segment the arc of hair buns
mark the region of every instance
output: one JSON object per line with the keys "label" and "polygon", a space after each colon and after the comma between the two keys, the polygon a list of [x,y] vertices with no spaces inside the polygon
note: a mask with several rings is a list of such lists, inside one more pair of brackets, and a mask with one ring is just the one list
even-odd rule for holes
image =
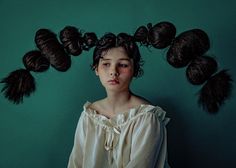
{"label": "arc of hair buns", "polygon": [[[151,46],[158,49],[162,49],[168,47],[166,58],[168,63],[175,68],[179,68],[186,67],[186,77],[189,82],[194,85],[203,85],[199,92],[198,104],[205,110],[211,113],[216,113],[224,102],[230,97],[232,90],[232,79],[227,70],[222,70],[217,73],[218,65],[214,58],[205,55],[210,47],[210,41],[207,33],[200,29],[192,29],[181,33],[175,37],[176,33],[176,28],[171,22],[163,21],[153,25],[150,23],[145,26],[139,26],[132,37],[126,36],[128,41],[133,40],[147,47]],[[43,72],[47,70],[50,65],[59,71],[64,72],[70,68],[71,64],[71,59],[70,55],[75,56],[79,56],[85,49],[86,51],[95,46],[103,46],[103,43],[107,44],[107,40],[111,43],[115,42],[114,34],[110,33],[106,34],[98,41],[96,34],[92,32],[87,32],[83,34],[82,31],[73,26],[66,26],[60,31],[59,36],[61,43],[58,40],[56,35],[48,29],[40,29],[36,32],[35,41],[38,50],[33,50],[26,53],[23,58],[23,62],[26,69],[19,69],[10,73],[6,78],[2,79],[1,83],[5,83],[3,89],[1,90],[6,98],[16,104],[23,103],[23,96],[28,96],[35,91],[35,80],[29,71],[38,72]],[[122,39],[124,34],[120,33],[117,37]],[[123,43],[125,41],[119,40]]]}

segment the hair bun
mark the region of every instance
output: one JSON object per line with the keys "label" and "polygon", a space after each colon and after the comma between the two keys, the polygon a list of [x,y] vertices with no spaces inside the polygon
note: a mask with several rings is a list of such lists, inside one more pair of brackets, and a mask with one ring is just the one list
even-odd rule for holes
{"label": "hair bun", "polygon": [[74,56],[77,56],[81,54],[82,52],[83,40],[82,35],[78,30],[78,29],[72,26],[67,26],[62,30],[60,32],[60,40],[62,43],[64,47],[68,53]]}
{"label": "hair bun", "polygon": [[178,68],[186,66],[190,61],[198,56],[201,56],[209,49],[210,45],[209,39],[206,33],[203,31],[199,29],[193,29],[184,32],[177,36],[174,40],[167,53],[167,60],[169,64],[176,68]]}
{"label": "hair bun", "polygon": [[59,71],[63,71],[63,72],[69,69],[71,65],[71,60],[69,56],[65,51],[63,47],[59,42],[57,39],[55,34],[49,30],[47,29],[40,29],[36,32],[35,41],[37,46],[40,50],[43,56],[44,56],[48,59],[50,63],[55,69]]}
{"label": "hair bun", "polygon": [[152,27],[150,29],[148,34],[148,38],[149,42],[154,48],[161,49],[165,48],[170,45],[175,36],[176,32],[176,28],[175,27],[172,23],[168,22],[161,22],[159,23],[158,23]]}
{"label": "hair bun", "polygon": [[208,78],[217,71],[217,63],[213,58],[206,56],[198,56],[200,57],[196,57],[188,66],[186,70],[186,75],[189,82],[195,85],[203,84]]}
{"label": "hair bun", "polygon": [[148,29],[144,26],[140,26],[136,31],[134,34],[134,39],[136,42],[140,42],[141,44],[148,45],[148,38],[147,40],[148,34]]}
{"label": "hair bun", "polygon": [[46,60],[48,59],[42,56],[40,51],[34,50],[29,52],[24,55],[23,60],[24,66],[25,66],[27,70],[37,72],[41,72],[45,71],[49,68],[50,64],[48,60]]}

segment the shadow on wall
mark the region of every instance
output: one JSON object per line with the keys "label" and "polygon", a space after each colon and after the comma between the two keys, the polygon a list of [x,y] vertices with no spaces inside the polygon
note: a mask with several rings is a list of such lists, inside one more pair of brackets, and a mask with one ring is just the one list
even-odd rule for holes
{"label": "shadow on wall", "polygon": [[158,99],[158,103],[155,103],[155,100],[153,104],[158,104],[163,110],[167,111],[168,115],[167,116],[171,119],[167,126],[168,132],[167,130],[168,142],[168,162],[170,166],[171,167],[176,168],[180,167],[183,168],[187,168],[191,167],[191,157],[189,154],[191,153],[191,149],[189,149],[187,144],[189,144],[188,142],[187,127],[183,117],[180,116],[181,112],[178,110],[180,109],[178,105],[173,103],[173,101],[172,101],[167,98],[160,98],[162,99]]}
{"label": "shadow on wall", "polygon": [[[203,141],[199,142],[195,138],[193,142],[193,137],[200,132],[192,133],[192,126],[189,122],[187,117],[183,117],[183,113],[180,105],[176,103],[172,100],[168,98],[158,98],[158,101],[152,101],[156,104],[155,102],[167,112],[167,116],[171,119],[167,126],[168,154],[168,162],[171,168],[216,168],[227,167],[226,165],[234,164],[234,160],[232,155],[233,153],[233,145],[231,150],[229,146],[233,139],[224,140],[226,143],[229,142],[229,144],[225,144],[225,146],[216,146],[223,143],[218,141],[224,141],[222,137],[220,140],[210,136],[211,134],[200,137]],[[204,134],[209,134],[203,130],[201,132]],[[225,135],[217,135],[220,136],[228,136],[226,132]],[[209,145],[209,140],[213,141]],[[207,138],[206,141],[204,141],[204,138]],[[220,149],[225,148],[225,151]],[[214,129],[216,130],[219,128],[217,127]],[[151,100],[157,100],[156,98]],[[213,114],[212,117],[216,117]],[[203,144],[204,146],[198,145]],[[201,126],[198,128],[201,129]],[[195,148],[198,147],[198,149]]]}

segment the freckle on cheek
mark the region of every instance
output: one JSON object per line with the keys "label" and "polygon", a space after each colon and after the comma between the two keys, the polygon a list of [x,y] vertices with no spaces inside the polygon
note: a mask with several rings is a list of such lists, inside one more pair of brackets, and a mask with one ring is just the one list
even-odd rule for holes
{"label": "freckle on cheek", "polygon": [[131,73],[131,70],[127,69],[122,70],[119,72],[124,73],[126,74]]}

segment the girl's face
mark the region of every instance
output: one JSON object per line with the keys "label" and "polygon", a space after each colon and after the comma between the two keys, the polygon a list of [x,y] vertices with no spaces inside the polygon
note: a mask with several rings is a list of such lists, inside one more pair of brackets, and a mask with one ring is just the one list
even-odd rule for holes
{"label": "girl's face", "polygon": [[129,58],[125,50],[121,47],[116,47],[118,48],[113,48],[108,50],[108,51],[103,54],[99,61],[98,66],[95,71],[97,76],[99,76],[101,82],[107,91],[109,90],[113,90],[120,91],[129,90],[129,86],[133,76],[134,72],[133,59]]}

